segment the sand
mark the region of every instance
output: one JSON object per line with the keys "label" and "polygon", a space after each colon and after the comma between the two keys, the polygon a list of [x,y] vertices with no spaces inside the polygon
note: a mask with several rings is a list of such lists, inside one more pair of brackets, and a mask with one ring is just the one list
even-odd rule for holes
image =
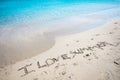
{"label": "sand", "polygon": [[33,57],[32,58],[17,62],[16,64],[10,65],[3,68],[0,68],[0,80],[120,80],[120,33],[120,20],[114,20],[102,26],[91,30],[80,33],[75,34],[71,35],[63,36],[56,38],[56,42],[54,46],[50,49],[37,56]]}

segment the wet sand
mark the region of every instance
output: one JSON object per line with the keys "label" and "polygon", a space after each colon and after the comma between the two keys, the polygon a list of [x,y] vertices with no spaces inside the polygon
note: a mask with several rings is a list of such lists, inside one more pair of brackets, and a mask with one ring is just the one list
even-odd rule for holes
{"label": "wet sand", "polygon": [[[9,44],[7,41],[6,44],[2,43],[0,43],[0,67],[3,67],[7,65],[14,64],[19,61],[27,59],[37,55],[41,53],[46,51],[47,50],[48,50],[53,47],[53,46],[55,43],[54,38],[49,36],[45,36],[47,35],[43,36],[35,36],[33,41],[33,39],[29,39],[29,42],[28,40],[24,41],[17,41],[16,39],[16,42],[9,41]],[[3,42],[2,40],[1,42]]]}

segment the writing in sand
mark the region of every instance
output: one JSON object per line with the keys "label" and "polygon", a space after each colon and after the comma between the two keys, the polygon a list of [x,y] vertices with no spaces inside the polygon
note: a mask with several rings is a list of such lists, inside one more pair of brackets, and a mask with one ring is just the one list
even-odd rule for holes
{"label": "writing in sand", "polygon": [[[61,60],[66,60],[75,58],[76,56],[81,54],[85,54],[85,51],[89,51],[90,53],[94,51],[96,49],[104,50],[104,47],[109,46],[116,46],[116,45],[106,42],[98,42],[98,43],[92,46],[85,47],[81,48],[77,48],[77,49],[73,51],[69,51],[69,53],[67,54],[62,54],[56,57],[50,58],[48,58],[44,60],[44,64],[41,64],[40,61],[36,61],[36,65],[37,67],[35,68],[39,69],[47,67],[49,67],[57,62],[59,62]],[[32,65],[32,63],[28,64],[26,64],[26,65],[18,69],[18,71],[22,71],[23,73],[24,74],[20,76],[23,77],[31,73],[31,72],[35,72],[35,70],[31,70],[29,69]],[[86,56],[89,56],[89,54],[86,54]]]}

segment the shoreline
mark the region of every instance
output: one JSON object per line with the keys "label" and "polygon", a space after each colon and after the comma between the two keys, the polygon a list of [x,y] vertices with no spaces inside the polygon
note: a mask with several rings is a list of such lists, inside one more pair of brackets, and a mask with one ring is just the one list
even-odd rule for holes
{"label": "shoreline", "polygon": [[[95,21],[96,18],[92,19],[92,21],[88,23],[87,19],[82,23],[80,19],[76,17],[77,16],[71,16],[73,17],[57,20],[52,22],[51,21],[51,25],[49,25],[50,23],[50,22],[45,26],[54,26],[53,27],[55,29],[48,30],[50,29],[45,29],[45,31],[44,32],[38,31],[40,30],[39,27],[37,31],[36,32],[33,28],[33,33],[32,31],[27,28],[24,27],[19,29],[19,27],[17,30],[17,27],[11,29],[11,28],[7,30],[7,28],[1,30],[2,35],[0,35],[0,52],[1,50],[0,57],[1,58],[0,65],[2,67],[10,64],[14,64],[18,61],[19,61],[31,58],[32,56],[36,56],[48,50],[54,46],[55,44],[55,38],[59,37],[60,36],[75,34],[79,32],[80,33],[86,31],[90,30],[89,29],[99,25],[98,23],[102,24],[104,23],[100,23],[99,19]],[[57,25],[61,25],[61,28],[54,27]],[[28,30],[27,29],[29,30],[28,33],[24,30]],[[92,27],[88,28],[88,26],[92,26]],[[72,23],[70,26],[69,23]],[[10,32],[11,33],[11,34],[9,37]],[[76,20],[73,22],[71,21]],[[80,24],[79,21],[79,19],[80,20]],[[66,21],[66,23],[63,22]],[[12,31],[13,31],[12,34],[11,31]],[[95,24],[96,22],[96,26]],[[93,26],[91,25],[95,25]],[[89,21],[89,18],[88,19]],[[73,27],[74,26],[76,27]],[[15,32],[16,31],[18,32]],[[24,33],[21,33],[22,32]],[[7,54],[4,54],[5,53]]]}

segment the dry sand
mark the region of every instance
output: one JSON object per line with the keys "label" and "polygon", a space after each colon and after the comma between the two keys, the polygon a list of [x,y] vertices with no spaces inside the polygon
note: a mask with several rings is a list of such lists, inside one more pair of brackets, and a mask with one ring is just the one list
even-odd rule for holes
{"label": "dry sand", "polygon": [[101,27],[84,32],[67,36],[58,37],[55,44],[52,48],[45,52],[41,54],[30,59],[27,59],[23,61],[18,62],[15,64],[7,66],[3,68],[0,68],[0,80],[120,80],[120,20],[115,20]]}

